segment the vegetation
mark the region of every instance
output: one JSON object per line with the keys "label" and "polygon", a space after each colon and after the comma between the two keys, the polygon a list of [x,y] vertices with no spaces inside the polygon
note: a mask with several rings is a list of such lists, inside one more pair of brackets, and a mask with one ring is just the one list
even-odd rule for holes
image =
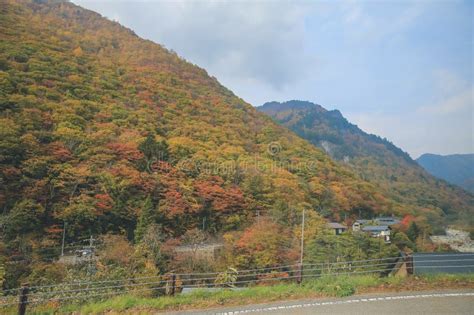
{"label": "vegetation", "polygon": [[[389,213],[418,215],[416,223],[422,227],[424,218],[442,219],[445,215],[437,208],[414,208],[361,178],[348,168],[335,162],[322,151],[280,126],[226,89],[204,71],[157,44],[141,39],[130,30],[69,2],[0,0],[0,224],[1,228],[0,263],[4,266],[3,289],[17,288],[24,280],[36,285],[73,281],[77,279],[95,281],[164,274],[171,271],[200,271],[263,267],[294,263],[298,257],[302,210],[307,209],[306,240],[312,248],[305,260],[317,259],[322,246],[331,245],[323,217],[338,220]],[[356,243],[363,243],[351,257],[373,257],[396,250],[393,246],[384,246],[367,236],[349,235],[340,239],[340,251],[332,252],[333,257],[342,257]],[[202,259],[197,252],[198,246],[210,242],[222,243],[225,249],[215,259]],[[69,264],[66,259],[78,248],[81,263]],[[63,235],[66,243],[66,255],[59,260]],[[191,254],[175,251],[181,245],[189,245]]]}
{"label": "vegetation", "polygon": [[[292,283],[283,283],[270,286],[255,286],[240,290],[233,290],[207,291],[203,289],[187,294],[183,294],[172,297],[149,298],[137,296],[132,294],[112,298],[101,301],[88,303],[84,305],[71,304],[62,306],[59,311],[66,313],[77,311],[81,313],[96,314],[110,311],[135,313],[165,310],[175,310],[217,307],[224,305],[238,305],[303,298],[328,297],[341,297],[348,296],[358,293],[366,293],[374,291],[383,292],[406,290],[431,290],[443,285],[443,288],[472,288],[474,284],[474,279],[472,275],[445,275],[439,274],[430,276],[424,276],[416,279],[395,277],[387,278],[381,278],[371,275],[328,277],[306,280],[300,285]],[[35,312],[46,314],[57,312],[52,306],[41,306],[34,309]]]}
{"label": "vegetation", "polygon": [[259,109],[316,146],[322,148],[336,160],[343,162],[350,167],[363,179],[377,185],[382,193],[403,204],[409,212],[420,220],[431,225],[430,232],[440,233],[444,224],[453,223],[468,228],[474,225],[473,217],[474,211],[474,196],[466,191],[435,178],[429,174],[423,169],[406,153],[387,140],[374,135],[368,134],[346,120],[338,110],[329,111],[320,106],[309,102],[297,101],[289,101],[284,103],[272,102],[262,105]]}
{"label": "vegetation", "polygon": [[472,193],[474,193],[474,170],[472,166],[474,163],[474,154],[456,154],[443,156],[434,154],[425,153],[415,160],[431,174],[448,182],[459,186]]}

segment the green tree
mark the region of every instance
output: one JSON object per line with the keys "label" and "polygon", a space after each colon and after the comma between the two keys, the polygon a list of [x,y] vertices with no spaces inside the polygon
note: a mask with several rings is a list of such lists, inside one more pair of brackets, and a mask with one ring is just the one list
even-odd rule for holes
{"label": "green tree", "polygon": [[417,224],[415,222],[411,222],[411,223],[408,229],[406,235],[407,233],[408,238],[413,242],[415,242],[418,237],[419,236],[421,231]]}
{"label": "green tree", "polygon": [[401,231],[398,231],[393,234],[392,240],[393,244],[397,246],[400,250],[403,250],[407,248],[414,250],[416,246],[415,245],[405,233]]}
{"label": "green tree", "polygon": [[20,135],[20,131],[18,125],[13,120],[9,119],[0,119],[0,163],[5,163],[6,166],[9,162],[13,165],[19,164],[22,159],[24,155],[24,148],[19,140]]}
{"label": "green tree", "polygon": [[135,242],[137,243],[141,241],[147,231],[149,226],[156,223],[157,219],[157,215],[153,204],[149,195],[145,200],[142,207],[141,212],[138,219],[137,225],[135,231]]}
{"label": "green tree", "polygon": [[8,215],[4,219],[3,223],[5,234],[7,238],[12,239],[16,237],[17,235],[26,233],[28,232],[32,232],[39,228],[41,223],[41,219],[44,214],[44,207],[40,204],[30,199],[26,199],[19,202],[17,202]]}
{"label": "green tree", "polygon": [[153,261],[156,267],[160,270],[166,270],[166,258],[161,249],[164,238],[162,231],[162,227],[156,223],[152,223],[147,226],[146,230],[141,239],[140,243],[138,247],[145,256]]}
{"label": "green tree", "polygon": [[145,167],[148,172],[151,172],[151,166],[154,162],[159,161],[169,161],[169,147],[166,141],[164,140],[157,142],[153,134],[148,134],[147,138],[143,142],[139,144],[138,148],[144,155]]}

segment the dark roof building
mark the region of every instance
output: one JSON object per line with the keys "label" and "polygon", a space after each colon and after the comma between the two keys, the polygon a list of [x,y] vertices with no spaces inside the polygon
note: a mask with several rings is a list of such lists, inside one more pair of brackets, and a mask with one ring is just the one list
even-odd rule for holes
{"label": "dark roof building", "polygon": [[386,243],[390,243],[391,241],[390,237],[391,231],[390,227],[385,225],[371,225],[369,226],[362,226],[361,230],[364,232],[368,233],[373,237],[379,237],[384,239]]}
{"label": "dark roof building", "polygon": [[390,228],[388,226],[384,225],[373,225],[369,226],[363,226],[362,229],[363,231],[370,232],[377,232],[390,231]]}
{"label": "dark roof building", "polygon": [[347,227],[339,223],[335,222],[329,222],[327,225],[329,228],[333,230],[336,235],[340,235],[341,234],[348,229],[347,228]]}

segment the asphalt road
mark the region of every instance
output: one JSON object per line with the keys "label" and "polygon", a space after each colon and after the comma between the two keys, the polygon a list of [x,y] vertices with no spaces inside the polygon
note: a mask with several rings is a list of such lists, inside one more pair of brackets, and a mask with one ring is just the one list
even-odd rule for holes
{"label": "asphalt road", "polygon": [[440,291],[418,292],[391,293],[354,296],[343,298],[302,300],[253,305],[249,305],[215,309],[203,311],[199,311],[177,312],[172,314],[213,314],[226,315],[249,314],[289,314],[293,315],[314,314],[390,314],[398,315],[403,314],[474,314],[474,291]]}

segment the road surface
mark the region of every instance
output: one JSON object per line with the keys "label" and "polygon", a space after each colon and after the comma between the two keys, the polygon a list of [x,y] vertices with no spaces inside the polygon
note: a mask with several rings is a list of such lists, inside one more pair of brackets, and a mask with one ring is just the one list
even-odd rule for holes
{"label": "road surface", "polygon": [[389,314],[397,315],[408,314],[474,314],[474,290],[465,290],[461,291],[441,291],[419,292],[390,293],[352,296],[345,298],[318,299],[306,300],[299,300],[287,302],[280,302],[264,304],[239,306],[200,311],[175,312],[171,314],[211,314],[226,315],[249,314],[267,314],[271,315],[282,314],[300,315],[313,314]]}

